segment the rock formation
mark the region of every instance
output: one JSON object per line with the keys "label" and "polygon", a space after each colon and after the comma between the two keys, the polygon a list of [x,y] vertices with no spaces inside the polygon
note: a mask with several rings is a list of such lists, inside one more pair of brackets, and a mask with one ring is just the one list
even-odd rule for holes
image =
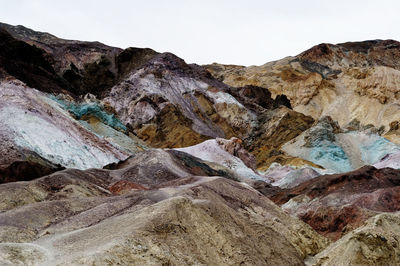
{"label": "rock formation", "polygon": [[[129,48],[125,50],[118,48],[108,46],[98,42],[87,42],[61,39],[48,33],[34,31],[23,26],[12,26],[4,23],[0,23],[1,34],[3,34],[1,40],[6,49],[1,49],[5,60],[1,67],[5,67],[7,72],[36,89],[50,91],[55,91],[63,89],[78,95],[82,94],[91,93],[100,96],[114,85],[131,70],[137,68],[159,53],[149,49]],[[30,65],[27,64],[26,59],[32,60]]]}
{"label": "rock formation", "polygon": [[260,66],[206,65],[187,64],[184,60],[170,53],[159,53],[149,48],[118,48],[95,42],[67,40],[19,26],[0,23],[0,265],[334,265],[399,265],[400,119],[398,86],[400,82],[400,44],[392,39],[336,44],[320,44],[300,54]]}
{"label": "rock formation", "polygon": [[[164,263],[175,264],[197,263],[212,264],[301,264],[305,257],[316,254],[328,244],[327,240],[315,232],[307,225],[283,212],[268,199],[250,187],[222,177],[216,177],[217,172],[200,160],[182,153],[159,151],[144,152],[116,166],[111,170],[66,170],[28,182],[0,185],[1,202],[0,227],[0,260],[10,264],[55,264],[60,265],[83,264],[160,264]],[[118,183],[121,192],[122,180],[128,189],[120,196],[111,194]]]}
{"label": "rock formation", "polygon": [[336,44],[320,44],[296,56],[286,58],[260,66],[243,67],[239,66],[214,64],[205,66],[216,78],[231,86],[237,87],[252,85],[268,88],[273,97],[283,94],[287,96],[294,110],[309,115],[318,120],[324,116],[331,116],[341,127],[356,119],[363,125],[371,124],[378,128],[383,126],[387,132],[390,122],[399,120],[398,94],[400,45],[398,41],[388,40],[376,40],[371,41]]}
{"label": "rock formation", "polygon": [[399,212],[380,214],[371,218],[361,227],[353,231],[328,247],[312,259],[306,262],[309,265],[319,265],[344,264],[359,265],[399,265],[399,248],[398,244],[399,226]]}
{"label": "rock formation", "polygon": [[400,146],[391,142],[379,135],[373,127],[366,130],[351,131],[340,128],[337,123],[329,117],[324,117],[310,128],[302,133],[295,139],[283,145],[282,150],[293,156],[299,157],[303,159],[308,160],[325,168],[334,172],[345,172],[353,170],[366,165],[373,165],[388,156],[399,152]]}
{"label": "rock formation", "polygon": [[391,212],[400,210],[399,192],[400,176],[399,170],[389,168],[377,169],[371,166],[365,166],[355,171],[342,174],[328,175],[323,175],[307,181],[295,187],[284,190],[271,197],[273,201],[281,205],[283,209],[305,221],[320,233],[335,240],[339,238],[345,233],[363,224],[366,219],[382,212]]}

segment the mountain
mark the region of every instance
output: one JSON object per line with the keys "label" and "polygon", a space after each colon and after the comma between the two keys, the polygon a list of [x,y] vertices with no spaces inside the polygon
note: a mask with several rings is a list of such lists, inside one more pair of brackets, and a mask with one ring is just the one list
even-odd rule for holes
{"label": "mountain", "polygon": [[399,59],[400,55],[400,43],[392,40],[376,40],[371,41],[336,44],[320,44],[296,56],[286,58],[260,66],[252,66],[248,67],[214,64],[205,66],[216,78],[231,86],[255,85],[268,88],[272,95],[285,94],[289,99],[294,110],[312,116],[315,120],[328,115],[342,126],[357,122],[363,126],[372,125],[378,128],[383,127],[385,131],[389,131],[391,123],[398,120],[398,87],[400,75]]}
{"label": "mountain", "polygon": [[[146,62],[158,53],[150,49],[131,48],[124,50],[115,47],[111,47],[98,42],[90,42],[67,40],[58,38],[48,33],[37,32],[22,26],[12,26],[4,23],[0,23],[1,34],[7,35],[7,37],[2,37],[2,44],[12,51],[3,50],[4,56],[17,64],[14,55],[23,56],[25,51],[26,56],[41,53],[36,60],[41,60],[44,62],[31,62],[36,66],[40,66],[57,75],[47,82],[51,82],[55,79],[62,83],[57,88],[51,87],[51,91],[64,89],[77,95],[91,93],[99,96],[106,90],[110,89],[114,85],[125,75],[132,69],[134,69]],[[15,70],[10,70],[6,69],[7,72],[25,82],[29,85],[40,90],[49,90],[49,84],[36,84],[30,82],[35,82],[36,78],[31,78],[33,70],[27,70],[23,76]],[[2,66],[8,68],[5,62]],[[20,73],[25,71],[19,70]],[[42,67],[45,63],[46,67]]]}
{"label": "mountain", "polygon": [[172,53],[160,53],[149,48],[118,48],[95,42],[68,40],[24,27],[0,23],[0,265],[238,265],[398,265],[399,248],[400,174],[400,141],[398,92],[400,43],[392,40],[379,40],[318,45],[300,54],[260,66],[206,65],[189,64]]}

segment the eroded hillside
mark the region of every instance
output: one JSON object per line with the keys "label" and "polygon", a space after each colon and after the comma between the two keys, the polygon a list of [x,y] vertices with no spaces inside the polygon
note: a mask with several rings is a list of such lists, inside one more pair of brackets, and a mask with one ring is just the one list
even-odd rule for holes
{"label": "eroded hillside", "polygon": [[400,44],[393,40],[318,45],[298,55],[262,65],[248,67],[215,64],[203,66],[190,64],[170,53],[160,53],[148,48],[121,49],[94,42],[67,40],[20,26],[0,25],[0,265],[319,265],[397,265],[399,261],[400,162],[398,96]]}

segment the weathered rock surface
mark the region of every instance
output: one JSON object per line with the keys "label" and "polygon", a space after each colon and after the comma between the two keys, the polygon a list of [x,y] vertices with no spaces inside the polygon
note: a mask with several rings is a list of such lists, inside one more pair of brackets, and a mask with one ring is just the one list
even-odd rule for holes
{"label": "weathered rock surface", "polygon": [[203,160],[218,164],[227,167],[239,175],[243,179],[265,180],[256,170],[256,164],[254,156],[244,149],[241,144],[241,140],[234,138],[227,140],[218,138],[213,140],[208,140],[202,143],[193,146],[182,148],[177,148],[174,150],[182,151],[197,157]]}
{"label": "weathered rock surface", "polygon": [[250,85],[268,88],[274,98],[278,95],[284,94],[288,97],[292,106],[295,107],[302,104],[306,105],[321,89],[328,88],[332,86],[330,82],[325,80],[319,73],[308,71],[302,67],[295,57],[288,57],[281,60],[268,63],[261,66],[256,66],[244,67],[228,65],[222,65],[214,64],[205,66],[216,78],[233,87],[242,87]]}
{"label": "weathered rock surface", "polygon": [[[2,200],[0,218],[0,259],[7,264],[100,265],[105,263],[138,265],[143,264],[237,264],[252,265],[256,264],[273,265],[281,264],[302,265],[305,257],[316,254],[327,245],[328,241],[302,222],[286,214],[264,196],[248,186],[220,177],[197,176],[192,173],[207,174],[207,165],[191,156],[180,153],[187,160],[177,160],[173,152],[152,151],[143,153],[119,165],[113,170],[66,170],[28,182],[19,182],[0,185]],[[121,179],[138,185],[121,196],[112,196],[108,189],[110,184],[121,184]],[[194,163],[198,166],[189,168],[180,164],[185,161]],[[12,199],[25,199],[18,202]]]}
{"label": "weathered rock surface", "polygon": [[298,167],[291,165],[287,165],[283,166],[278,163],[273,163],[263,174],[269,184],[282,188],[291,188],[301,184],[302,183],[321,175],[321,169],[311,168],[313,167],[302,166]]}
{"label": "weathered rock surface", "polygon": [[338,126],[337,122],[333,121],[330,117],[324,117],[310,128],[291,141],[284,144],[282,148],[287,154],[307,160],[322,166],[326,169],[336,172],[345,172],[353,170],[365,165],[371,165],[377,163],[385,157],[399,152],[400,146],[397,145],[380,136],[373,127],[365,130],[350,131],[344,130]]}
{"label": "weathered rock surface", "polygon": [[[16,26],[0,23],[0,28],[3,35],[0,39],[4,42],[4,48],[2,48],[4,64],[8,73],[25,82],[29,86],[41,90],[53,92],[67,91],[77,95],[89,93],[101,96],[132,70],[136,69],[159,53],[150,49],[130,48],[123,50],[119,48],[108,46],[98,42],[88,42],[62,39],[48,33],[34,31],[23,26]],[[9,37],[4,37],[5,33]]]}
{"label": "weathered rock surface", "polygon": [[388,167],[396,169],[400,169],[400,152],[395,152],[397,153],[388,154],[380,159],[380,160],[373,165],[377,168],[384,168]]}
{"label": "weathered rock surface", "polygon": [[131,128],[140,137],[146,141],[149,145],[157,147],[181,147],[196,144],[210,138],[220,137],[229,138],[235,135],[241,137],[249,133],[256,119],[255,114],[246,108],[231,95],[227,92],[228,87],[212,78],[207,71],[196,65],[188,65],[181,59],[169,53],[165,53],[157,56],[151,60],[142,68],[132,73],[124,80],[113,88],[105,100],[115,109],[121,120]]}
{"label": "weathered rock surface", "polygon": [[399,244],[398,246],[400,231],[400,217],[398,212],[394,213],[390,213],[380,214],[371,218],[361,227],[351,232],[336,242],[327,247],[324,251],[320,253],[314,258],[307,261],[307,265],[397,265],[400,263],[399,256]]}
{"label": "weathered rock surface", "polygon": [[281,150],[282,146],[287,142],[298,136],[304,131],[311,127],[314,121],[312,118],[291,110],[283,106],[274,110],[264,112],[258,116],[258,122],[256,127],[245,141],[246,148],[253,154],[255,155],[257,162],[257,166],[263,169],[267,168],[272,162],[277,162],[281,164],[301,165],[306,164],[310,164],[314,166],[312,163],[290,156]]}
{"label": "weathered rock surface", "polygon": [[[95,42],[65,40],[46,33],[0,23],[0,265],[253,265],[399,265],[399,246],[400,176],[400,118],[398,86],[400,82],[400,46],[398,42],[381,40],[351,43],[318,45],[298,55],[259,66],[209,65],[204,67],[190,64],[170,53],[159,53],[148,48],[129,48],[124,50]],[[329,239],[336,241],[328,247]]]}
{"label": "weathered rock surface", "polygon": [[400,50],[400,43],[393,40],[369,40],[371,41],[355,42],[348,42],[335,45],[331,44],[319,44],[304,52],[299,55],[300,59],[304,61],[310,61],[336,69],[339,66],[350,67],[348,66],[358,67],[382,65],[396,69],[400,69],[400,65],[397,59],[400,57],[399,48]]}
{"label": "weathered rock surface", "polygon": [[14,38],[6,31],[0,28],[0,67],[1,71],[0,78],[3,79],[7,77],[14,77],[24,82],[31,87],[38,88],[43,91],[50,92],[60,92],[68,86],[66,81],[59,77],[52,66],[53,58],[44,51],[34,46],[29,45],[29,44]]}
{"label": "weathered rock surface", "polygon": [[294,110],[312,116],[315,120],[325,116],[330,116],[342,126],[356,119],[363,125],[371,124],[377,127],[384,126],[388,131],[390,122],[399,120],[399,67],[400,47],[399,42],[391,40],[375,40],[371,41],[336,44],[320,44],[294,57],[289,57],[260,66],[254,66],[246,67],[230,65],[222,65],[214,64],[205,66],[216,78],[233,87],[240,87],[251,85],[267,88],[271,92],[273,97],[283,94],[288,97]]}
{"label": "weathered rock surface", "polygon": [[327,175],[316,177],[297,186],[289,189],[283,190],[272,197],[273,201],[281,205],[283,209],[300,218],[309,224],[318,232],[332,239],[336,240],[346,233],[362,225],[364,221],[370,217],[382,212],[392,212],[400,210],[400,171],[389,168],[377,169],[371,166],[366,166],[355,171],[343,174]]}
{"label": "weathered rock surface", "polygon": [[[95,167],[99,168],[116,161],[124,159],[145,147],[141,142],[133,137],[129,137],[106,124],[107,121],[97,121],[98,125],[102,127],[104,132],[87,127],[85,120],[76,120],[53,98],[29,87],[17,80],[0,81],[0,134],[1,146],[0,167],[2,174],[1,180],[8,180],[17,179],[24,180],[39,176],[41,172],[47,174],[62,166],[83,169]],[[31,174],[28,169],[22,169],[22,174],[16,174],[21,177],[10,177],[11,172],[15,173],[17,165],[21,167],[31,165],[38,170],[33,169]],[[83,107],[82,112],[87,114],[96,115],[90,112]],[[102,110],[104,116],[108,117],[106,112]],[[24,172],[29,175],[22,178]],[[109,115],[112,123],[112,115]]]}
{"label": "weathered rock surface", "polygon": [[218,138],[216,140],[217,143],[221,148],[234,156],[235,156],[242,160],[245,165],[250,168],[254,170],[256,169],[256,161],[254,155],[250,154],[244,147],[243,145],[243,141],[237,138],[234,137],[229,140]]}
{"label": "weathered rock surface", "polygon": [[271,97],[271,93],[267,89],[260,87],[249,85],[245,85],[247,86],[236,88],[229,88],[229,93],[235,97],[235,98],[249,109],[258,113],[262,113],[266,109],[271,109],[279,107],[281,105],[291,108],[290,102],[285,95],[278,95],[274,101]]}
{"label": "weathered rock surface", "polygon": [[[265,88],[253,86],[245,86],[241,88],[231,88],[216,80],[202,67],[195,65],[188,65],[181,59],[169,53],[159,54],[151,49],[129,48],[125,50],[107,46],[100,43],[64,40],[47,33],[38,32],[19,26],[0,24],[0,28],[9,32],[8,37],[14,44],[16,54],[21,54],[26,49],[28,54],[38,54],[38,59],[25,67],[23,59],[14,72],[7,68],[4,74],[14,76],[32,87],[42,91],[72,94],[73,100],[61,95],[54,99],[80,120],[80,105],[75,103],[77,95],[82,96],[89,92],[98,97],[101,105],[108,108],[110,112],[115,112],[124,124],[120,129],[127,125],[126,134],[129,130],[152,147],[182,147],[198,144],[208,139],[217,137],[230,138],[235,136],[244,140],[246,147],[249,139],[263,128],[264,121],[256,116],[283,105],[290,107],[290,101],[283,95],[273,100],[269,91]],[[99,116],[92,120],[86,114],[84,126],[90,130],[105,137],[111,137],[123,146],[127,146],[124,136],[116,136],[101,124],[97,123]],[[272,149],[263,152],[254,151],[259,166],[267,167],[271,162],[286,160],[292,157],[280,156],[263,163]],[[272,146],[267,138],[255,144],[259,146]],[[5,64],[14,60],[7,51]],[[48,72],[36,74],[34,69],[44,69]],[[298,135],[297,131],[289,134],[288,139]],[[277,153],[281,153],[278,146],[272,148]],[[85,108],[94,111],[95,107],[89,107],[88,103]],[[21,75],[17,75],[20,69],[25,69]],[[101,116],[100,122],[104,122],[104,116]],[[298,116],[293,111],[292,116]],[[295,123],[293,129],[299,124]],[[301,124],[299,130],[304,128]]]}

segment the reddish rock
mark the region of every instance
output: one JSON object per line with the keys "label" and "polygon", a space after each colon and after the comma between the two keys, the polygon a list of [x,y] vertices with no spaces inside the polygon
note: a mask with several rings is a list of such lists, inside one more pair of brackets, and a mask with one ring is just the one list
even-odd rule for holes
{"label": "reddish rock", "polygon": [[354,42],[349,42],[337,44],[336,45],[324,43],[317,45],[302,53],[297,57],[303,62],[311,62],[330,67],[336,64],[342,65],[345,61],[350,62],[354,65],[362,67],[367,61],[369,65],[388,66],[396,69],[400,69],[400,65],[398,60],[400,56],[400,42],[393,40],[368,40],[370,41]]}
{"label": "reddish rock", "polygon": [[299,216],[303,221],[307,223],[315,230],[319,233],[333,240],[337,240],[344,234],[360,226],[369,218],[378,213],[371,211],[355,206],[351,205],[342,207],[334,206],[325,206],[316,210],[309,209],[306,213]]}
{"label": "reddish rock", "polygon": [[365,220],[374,215],[381,212],[392,212],[400,210],[400,170],[397,170],[389,168],[377,169],[371,166],[365,166],[357,170],[347,173],[321,176],[303,183],[296,187],[279,191],[274,196],[270,197],[276,203],[281,204],[284,209],[300,218],[311,226],[318,232],[335,240],[339,238],[345,233],[352,229],[359,227]]}
{"label": "reddish rock", "polygon": [[372,166],[365,166],[354,171],[338,174],[328,175],[324,175],[305,182],[294,188],[285,190],[282,192],[272,197],[272,200],[279,204],[283,204],[295,196],[300,195],[308,195],[311,199],[319,197],[319,198],[327,196],[333,193],[371,193],[379,189],[395,187],[400,185],[400,170],[397,170],[389,168],[377,169]]}
{"label": "reddish rock", "polygon": [[109,187],[109,191],[113,193],[115,195],[119,195],[124,194],[132,190],[148,190],[147,188],[139,184],[134,183],[129,181],[123,180],[122,180],[115,183]]}

